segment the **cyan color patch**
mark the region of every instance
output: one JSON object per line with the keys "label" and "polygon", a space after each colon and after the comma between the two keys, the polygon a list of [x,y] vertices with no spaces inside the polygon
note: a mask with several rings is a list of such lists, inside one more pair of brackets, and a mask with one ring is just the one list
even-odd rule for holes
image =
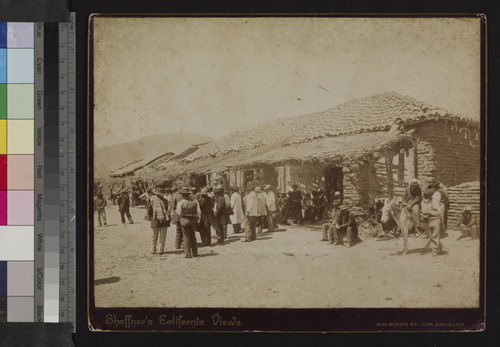
{"label": "cyan color patch", "polygon": [[0,84],[5,84],[7,80],[7,50],[4,48],[0,48]]}
{"label": "cyan color patch", "polygon": [[34,49],[7,49],[7,83],[33,83],[34,79]]}

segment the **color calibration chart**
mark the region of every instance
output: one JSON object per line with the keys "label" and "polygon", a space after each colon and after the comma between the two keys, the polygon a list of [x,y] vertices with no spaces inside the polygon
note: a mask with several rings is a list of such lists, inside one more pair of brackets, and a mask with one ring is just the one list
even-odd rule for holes
{"label": "color calibration chart", "polygon": [[74,130],[75,60],[74,21],[67,23],[24,23],[14,22],[0,23],[0,322],[72,322],[74,327],[75,311],[75,211],[74,178],[75,134]]}

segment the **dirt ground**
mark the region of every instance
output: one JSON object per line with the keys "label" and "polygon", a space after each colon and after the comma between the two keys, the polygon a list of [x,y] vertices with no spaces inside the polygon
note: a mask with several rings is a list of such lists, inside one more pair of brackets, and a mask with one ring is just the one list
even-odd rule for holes
{"label": "dirt ground", "polygon": [[143,220],[144,208],[130,208],[135,224],[122,225],[116,206],[107,206],[108,226],[95,228],[95,295],[97,307],[233,307],[298,308],[383,307],[438,308],[476,307],[479,303],[479,240],[456,240],[459,234],[454,230],[448,230],[448,236],[442,239],[445,254],[434,257],[429,253],[421,254],[421,249],[427,240],[409,237],[409,255],[398,255],[402,248],[402,238],[367,239],[351,248],[330,245],[321,241],[320,227],[292,226],[281,227],[277,232],[261,234],[255,242],[242,242],[244,234],[234,234],[229,226],[227,241],[222,245],[199,247],[199,257],[186,260],[182,251],[174,248],[175,226],[170,227],[167,234],[166,255],[152,255],[150,222]]}

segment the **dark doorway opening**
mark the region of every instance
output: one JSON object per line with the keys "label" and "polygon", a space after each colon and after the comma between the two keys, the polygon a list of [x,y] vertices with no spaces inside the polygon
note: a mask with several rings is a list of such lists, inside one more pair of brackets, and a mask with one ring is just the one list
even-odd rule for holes
{"label": "dark doorway opening", "polygon": [[192,185],[198,189],[200,189],[203,187],[207,186],[208,184],[206,175],[192,174],[191,175],[191,179]]}
{"label": "dark doorway opening", "polygon": [[333,203],[334,191],[338,191],[343,194],[343,173],[341,167],[332,166],[328,166],[325,169],[324,177],[325,175],[325,189],[329,203]]}

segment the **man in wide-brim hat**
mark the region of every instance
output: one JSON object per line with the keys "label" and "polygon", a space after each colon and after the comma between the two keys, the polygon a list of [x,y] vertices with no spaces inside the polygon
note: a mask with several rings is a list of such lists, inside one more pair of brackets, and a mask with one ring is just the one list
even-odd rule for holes
{"label": "man in wide-brim hat", "polygon": [[335,221],[334,236],[334,245],[343,245],[343,235],[346,235],[347,242],[346,247],[351,247],[356,243],[361,241],[358,236],[358,230],[356,221],[354,217],[354,214],[349,211],[349,206],[344,204],[340,206],[339,210],[340,210],[337,221]]}
{"label": "man in wide-brim hat", "polygon": [[217,221],[220,226],[220,230],[216,230],[217,234],[216,234],[218,242],[221,243],[224,241],[227,234],[227,225],[229,222],[229,216],[227,210],[226,199],[224,196],[224,188],[221,184],[217,185],[214,191],[215,195],[215,202],[214,211],[215,217]]}
{"label": "man in wide-brim hat", "polygon": [[266,195],[266,203],[267,215],[268,231],[270,232],[274,232],[275,227],[277,226],[275,222],[274,215],[276,211],[276,200],[274,192],[271,189],[271,185],[268,184],[264,186],[264,191]]}
{"label": "man in wide-brim hat", "polygon": [[200,194],[197,200],[199,204],[201,212],[201,221],[199,230],[203,246],[207,246],[211,244],[211,229],[212,227],[216,230],[217,234],[221,234],[220,227],[215,217],[213,208],[214,206],[213,200],[208,194],[208,187],[204,187],[200,190]]}
{"label": "man in wide-brim hat", "polygon": [[125,216],[127,216],[127,220],[128,218],[130,224],[133,224],[134,222],[130,213],[130,201],[128,192],[126,189],[122,189],[118,197],[118,201],[119,211],[121,218],[122,225],[123,224],[125,224]]}
{"label": "man in wide-brim hat", "polygon": [[195,232],[197,224],[201,221],[201,212],[200,207],[197,201],[190,198],[191,193],[188,187],[182,187],[179,191],[182,197],[182,200],[178,202],[176,209],[177,215],[180,216],[180,223],[182,231],[182,242],[186,258],[196,257],[198,255]]}
{"label": "man in wide-brim hat", "polygon": [[248,242],[252,241],[256,239],[256,227],[258,220],[260,217],[259,209],[258,192],[255,191],[256,187],[252,181],[247,184],[247,194],[245,198],[245,213],[246,217],[245,234],[245,238],[242,242]]}

